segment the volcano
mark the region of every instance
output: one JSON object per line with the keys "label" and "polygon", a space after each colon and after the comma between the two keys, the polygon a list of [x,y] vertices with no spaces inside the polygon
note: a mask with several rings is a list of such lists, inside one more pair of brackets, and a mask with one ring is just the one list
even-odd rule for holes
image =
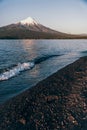
{"label": "volcano", "polygon": [[79,39],[79,36],[72,35],[65,33],[61,33],[63,32],[56,31],[43,25],[39,23],[34,19],[30,17],[27,18],[16,23],[11,24],[6,26],[0,27],[0,39],[57,39],[72,38],[76,38],[78,37]]}

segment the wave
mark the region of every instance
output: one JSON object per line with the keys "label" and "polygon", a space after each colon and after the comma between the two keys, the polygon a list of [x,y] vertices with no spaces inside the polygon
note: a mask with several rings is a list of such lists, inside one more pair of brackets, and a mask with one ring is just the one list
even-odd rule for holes
{"label": "wave", "polygon": [[25,70],[28,70],[34,67],[34,63],[32,62],[28,62],[26,63],[21,63],[23,64],[19,63],[18,65],[7,71],[2,73],[1,75],[0,73],[0,81],[4,80],[8,80],[8,79],[13,77],[17,75],[21,72]]}
{"label": "wave", "polygon": [[57,57],[62,55],[63,54],[59,55],[44,55],[43,57],[39,57],[34,60],[35,65],[36,64],[39,64],[40,63],[53,57]]}
{"label": "wave", "polygon": [[37,58],[33,61],[31,63],[31,61],[23,63],[19,63],[19,64],[9,68],[5,69],[4,72],[3,71],[0,75],[0,81],[8,80],[9,79],[19,74],[21,73],[19,72],[23,72],[23,71],[32,69],[35,65],[36,64],[38,64],[50,58],[58,56],[62,56],[60,55],[45,55],[45,56]]}
{"label": "wave", "polygon": [[87,55],[87,50],[83,51],[80,53],[86,53]]}

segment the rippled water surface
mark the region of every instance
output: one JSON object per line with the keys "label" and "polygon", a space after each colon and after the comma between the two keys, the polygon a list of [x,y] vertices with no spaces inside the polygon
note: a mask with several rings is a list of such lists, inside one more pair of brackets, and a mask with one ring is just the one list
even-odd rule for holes
{"label": "rippled water surface", "polygon": [[0,40],[0,103],[2,103],[12,97],[29,88],[37,83],[41,80],[47,77],[58,70],[67,65],[71,63],[80,57],[83,56],[87,55],[87,40]]}

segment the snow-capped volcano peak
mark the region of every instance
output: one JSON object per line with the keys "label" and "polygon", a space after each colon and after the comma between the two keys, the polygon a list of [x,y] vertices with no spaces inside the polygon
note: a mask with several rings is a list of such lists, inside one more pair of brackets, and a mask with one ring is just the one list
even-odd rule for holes
{"label": "snow-capped volcano peak", "polygon": [[38,24],[33,18],[29,17],[21,21],[20,22],[20,23],[26,25],[24,24],[29,25],[35,25],[36,24],[37,25]]}
{"label": "snow-capped volcano peak", "polygon": [[46,27],[43,25],[39,23],[34,19],[30,17],[27,18],[21,21],[16,23],[17,24],[13,24],[17,27],[16,28],[24,29],[25,31],[26,29],[30,31],[39,32],[53,33],[57,33],[57,32],[47,27]]}

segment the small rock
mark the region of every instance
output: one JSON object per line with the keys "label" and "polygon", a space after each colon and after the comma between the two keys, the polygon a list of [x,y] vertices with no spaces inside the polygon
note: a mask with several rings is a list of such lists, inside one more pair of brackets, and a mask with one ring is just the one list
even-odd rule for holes
{"label": "small rock", "polygon": [[23,118],[22,118],[18,121],[24,125],[26,124],[26,120]]}

